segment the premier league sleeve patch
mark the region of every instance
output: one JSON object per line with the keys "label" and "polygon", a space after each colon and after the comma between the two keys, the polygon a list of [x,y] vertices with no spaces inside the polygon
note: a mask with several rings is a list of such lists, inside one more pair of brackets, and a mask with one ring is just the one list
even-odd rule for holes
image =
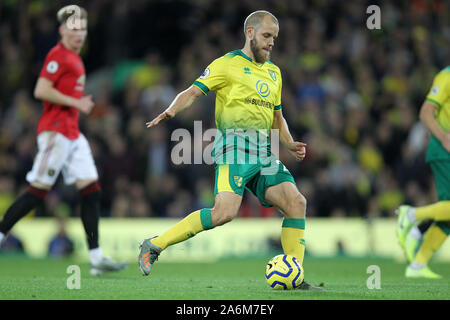
{"label": "premier league sleeve patch", "polygon": [[203,73],[203,74],[198,78],[203,79],[207,78],[210,74],[210,69],[208,68],[206,68]]}
{"label": "premier league sleeve patch", "polygon": [[57,62],[53,60],[54,61],[50,61],[47,65],[47,69],[46,67],[47,72],[52,74],[58,71],[59,67],[58,63]]}
{"label": "premier league sleeve patch", "polygon": [[430,93],[431,95],[435,95],[438,94],[440,89],[438,85],[435,85],[432,89]]}

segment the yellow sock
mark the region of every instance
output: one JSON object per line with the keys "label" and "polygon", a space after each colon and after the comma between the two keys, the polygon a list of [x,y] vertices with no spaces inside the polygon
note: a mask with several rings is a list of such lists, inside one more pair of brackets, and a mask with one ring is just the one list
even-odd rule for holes
{"label": "yellow sock", "polygon": [[420,221],[430,219],[437,221],[450,221],[450,201],[440,201],[434,204],[422,207],[415,208],[415,217]]}
{"label": "yellow sock", "polygon": [[192,237],[198,233],[202,231],[207,230],[213,228],[211,218],[211,209],[202,209],[194,212],[190,214],[167,231],[163,234],[151,240],[151,242],[159,247],[163,250],[169,246],[186,240]]}
{"label": "yellow sock", "polygon": [[415,257],[414,261],[424,265],[427,265],[432,256],[441,246],[447,238],[447,234],[440,228],[434,223],[426,232],[424,236],[423,242],[420,248]]}
{"label": "yellow sock", "polygon": [[305,219],[284,219],[282,224],[281,239],[282,247],[285,254],[293,256],[298,260],[301,265],[303,264],[305,249],[304,230],[305,232]]}

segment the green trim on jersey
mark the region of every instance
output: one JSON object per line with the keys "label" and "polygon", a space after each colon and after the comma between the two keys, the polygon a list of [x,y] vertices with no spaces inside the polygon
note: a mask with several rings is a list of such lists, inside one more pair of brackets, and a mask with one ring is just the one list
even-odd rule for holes
{"label": "green trim on jersey", "polygon": [[427,96],[426,101],[428,101],[434,104],[435,105],[440,108],[441,107],[440,103],[435,100],[428,97]]}
{"label": "green trim on jersey", "polygon": [[209,93],[209,88],[205,85],[202,83],[198,81],[196,81],[192,84],[196,86],[206,95]]}
{"label": "green trim on jersey", "polygon": [[[233,57],[236,56],[241,56],[247,60],[251,62],[257,64],[261,64],[253,60],[248,56],[240,49],[229,52],[224,56],[229,55]],[[269,61],[265,61],[269,64],[276,66],[273,62]]]}
{"label": "green trim on jersey", "polygon": [[225,55],[225,56],[229,56],[233,57],[237,56],[241,56],[247,60],[251,62],[253,62],[253,60],[244,53],[243,54],[242,50],[238,49],[239,50],[235,50],[230,52]]}

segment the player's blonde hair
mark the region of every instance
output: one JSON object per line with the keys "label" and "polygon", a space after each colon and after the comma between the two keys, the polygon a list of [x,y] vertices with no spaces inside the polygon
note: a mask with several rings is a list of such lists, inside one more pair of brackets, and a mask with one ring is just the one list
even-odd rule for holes
{"label": "player's blonde hair", "polygon": [[278,25],[279,25],[278,20],[273,14],[267,11],[263,10],[259,10],[252,13],[245,19],[244,26],[244,34],[245,34],[248,27],[253,27],[257,30],[265,16],[270,16],[274,22]]}
{"label": "player's blonde hair", "polygon": [[75,14],[75,18],[83,19],[87,19],[87,12],[84,8],[80,7],[77,5],[67,5],[59,10],[57,13],[57,19],[60,24],[66,24],[67,20]]}

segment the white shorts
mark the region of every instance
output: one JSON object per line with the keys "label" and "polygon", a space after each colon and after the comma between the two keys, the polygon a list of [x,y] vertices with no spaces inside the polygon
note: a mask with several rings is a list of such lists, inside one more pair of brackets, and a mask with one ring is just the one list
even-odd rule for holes
{"label": "white shorts", "polygon": [[77,180],[98,179],[98,173],[94,161],[90,147],[87,140],[84,135],[80,133],[80,136],[74,140],[70,140],[60,133],[53,131],[43,131],[37,136],[38,152],[35,157],[32,169],[27,174],[26,179],[29,183],[36,182],[46,185],[53,186],[56,181],[60,171],[63,176],[65,184],[74,184]]}

